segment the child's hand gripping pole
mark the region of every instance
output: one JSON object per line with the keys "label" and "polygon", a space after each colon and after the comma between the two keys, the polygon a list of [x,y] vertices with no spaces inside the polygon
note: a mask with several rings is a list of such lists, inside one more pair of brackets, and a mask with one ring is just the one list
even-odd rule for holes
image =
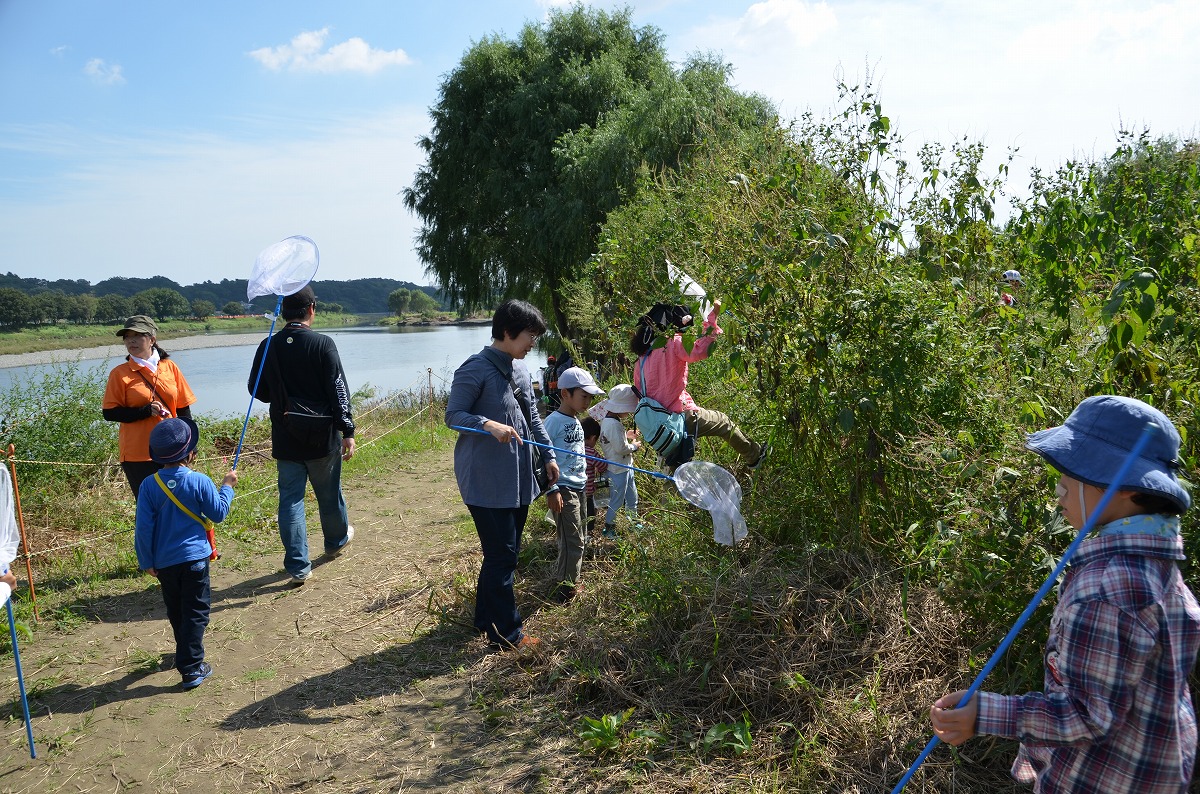
{"label": "child's hand gripping pole", "polygon": [[[1076,536],[1064,553],[1060,561],[1039,589],[955,707],[960,709],[968,703],[1011,644],[1016,635],[1061,574],[1070,558],[1093,528],[1097,520],[1120,487],[1122,482],[1158,428],[1153,423],[1148,423],[1110,484]],[[940,741],[935,734],[929,741],[923,750],[892,790],[892,794],[899,794],[916,771]]]}

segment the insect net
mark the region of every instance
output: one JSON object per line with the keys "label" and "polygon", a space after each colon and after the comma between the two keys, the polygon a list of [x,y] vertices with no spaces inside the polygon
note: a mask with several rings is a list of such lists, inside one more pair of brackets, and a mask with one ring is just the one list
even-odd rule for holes
{"label": "insect net", "polygon": [[673,478],[680,493],[688,502],[709,512],[713,521],[713,540],[719,544],[732,546],[747,536],[748,531],[746,522],[740,511],[742,494],[740,486],[732,474],[728,470],[708,461],[694,460],[681,465],[675,470]]}
{"label": "insect net", "polygon": [[319,254],[315,241],[305,236],[290,236],[268,247],[258,254],[247,287],[247,299],[252,301],[256,297],[270,295],[286,296],[296,293],[305,287],[316,273],[319,263]]}

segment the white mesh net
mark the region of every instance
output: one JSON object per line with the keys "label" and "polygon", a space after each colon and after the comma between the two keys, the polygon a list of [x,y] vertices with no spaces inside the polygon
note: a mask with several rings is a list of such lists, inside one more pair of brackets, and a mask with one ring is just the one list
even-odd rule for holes
{"label": "white mesh net", "polygon": [[[0,465],[0,572],[7,571],[18,553],[20,537],[14,509],[15,501],[11,480],[7,469]],[[4,602],[0,601],[0,607]]]}
{"label": "white mesh net", "polygon": [[285,239],[268,247],[258,254],[247,287],[247,300],[261,296],[274,295],[284,296],[293,294],[306,286],[316,273],[319,263],[319,253],[315,242],[308,237],[296,235]]}
{"label": "white mesh net", "polygon": [[740,511],[742,492],[739,484],[729,471],[711,462],[695,460],[680,465],[675,471],[673,477],[680,494],[691,504],[709,511],[714,524],[714,541],[720,544],[732,546],[748,535],[747,525]]}

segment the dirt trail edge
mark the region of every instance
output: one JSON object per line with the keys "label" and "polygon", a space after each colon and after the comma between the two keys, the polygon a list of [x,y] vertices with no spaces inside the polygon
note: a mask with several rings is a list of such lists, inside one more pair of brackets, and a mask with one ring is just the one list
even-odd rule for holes
{"label": "dirt trail edge", "polygon": [[[2,697],[12,704],[0,753],[0,791],[9,792],[412,791],[518,791],[537,762],[486,728],[470,682],[495,659],[467,629],[437,625],[427,610],[431,592],[473,579],[479,558],[476,538],[455,528],[464,515],[447,455],[439,450],[397,460],[390,470],[349,478],[345,488],[357,537],[344,554],[333,560],[315,559],[313,580],[301,588],[290,587],[281,571],[278,541],[267,553],[214,564],[212,621],[206,636],[206,652],[216,674],[200,688],[184,693],[171,663],[173,641],[157,588],[131,579],[129,592],[81,603],[77,611],[88,618],[72,633],[42,632],[21,648],[30,697],[38,759],[29,759],[13,671],[7,662]],[[310,542],[321,548],[313,503],[308,505]],[[158,653],[167,656],[161,669],[155,662]]]}

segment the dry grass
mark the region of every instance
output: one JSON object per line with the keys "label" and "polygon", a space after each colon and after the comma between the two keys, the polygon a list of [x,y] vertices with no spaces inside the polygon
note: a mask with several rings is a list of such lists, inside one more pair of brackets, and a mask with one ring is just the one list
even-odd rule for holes
{"label": "dry grass", "polygon": [[[589,562],[586,591],[567,608],[538,607],[530,624],[554,640],[551,648],[536,659],[500,655],[476,672],[474,687],[497,698],[487,706],[508,731],[554,763],[539,784],[547,791],[567,790],[583,780],[588,791],[808,791],[873,792],[890,790],[929,738],[927,707],[938,695],[964,684],[959,618],[931,591],[912,592],[904,604],[899,583],[860,558],[828,549],[808,553],[751,545],[724,554],[700,547],[680,557],[672,528],[662,527],[636,539],[640,550]],[[1006,774],[1015,746],[1003,742],[984,766],[955,767],[947,747],[937,751],[910,785],[911,791],[1019,790]],[[616,748],[606,753],[587,753],[577,735],[582,718],[616,714],[632,709]],[[646,585],[664,574],[678,585],[676,597],[660,611],[638,610]],[[753,741],[745,752],[704,740],[713,727],[746,723]],[[536,561],[527,593],[545,592]],[[693,561],[691,569],[676,568],[681,559]]]}

